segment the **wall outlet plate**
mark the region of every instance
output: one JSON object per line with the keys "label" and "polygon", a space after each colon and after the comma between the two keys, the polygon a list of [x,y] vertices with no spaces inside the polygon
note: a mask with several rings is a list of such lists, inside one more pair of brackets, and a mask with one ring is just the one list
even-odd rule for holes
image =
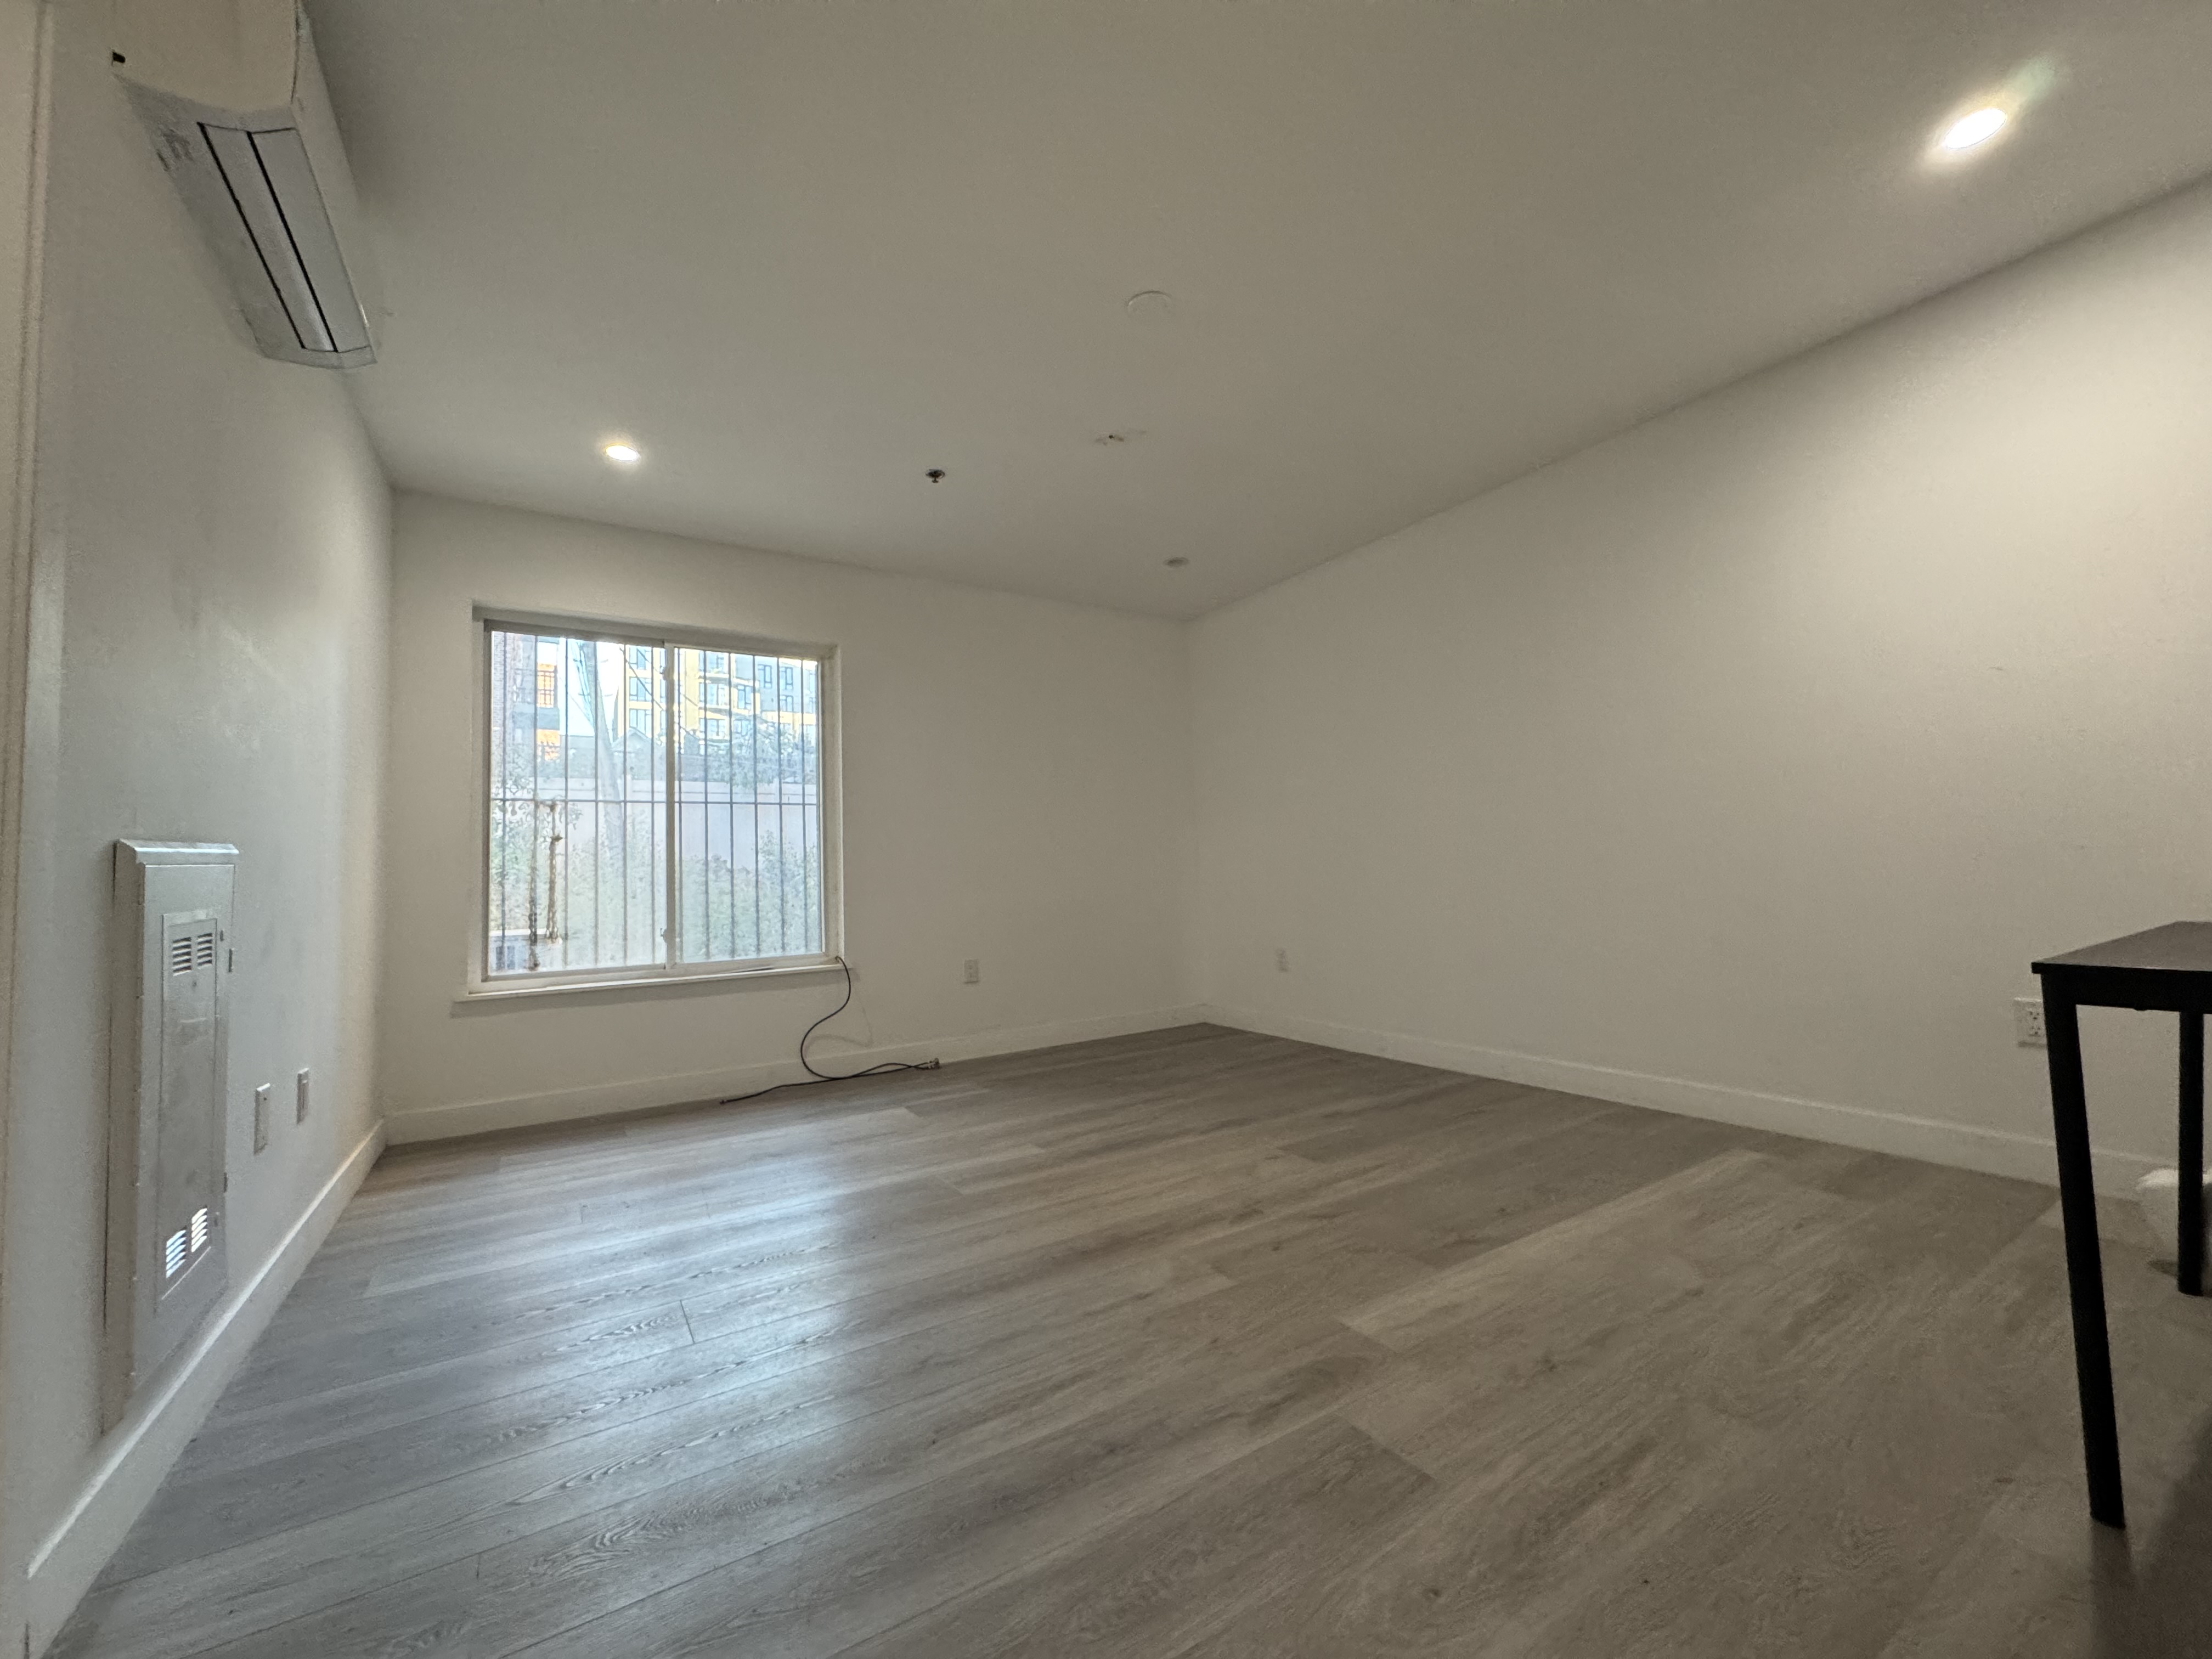
{"label": "wall outlet plate", "polygon": [[258,1153],[265,1150],[270,1140],[270,1122],[272,1085],[264,1085],[256,1086],[253,1094],[252,1152]]}
{"label": "wall outlet plate", "polygon": [[2014,1000],[2015,1037],[2018,1047],[2047,1048],[2044,1004],[2039,997],[2020,997]]}
{"label": "wall outlet plate", "polygon": [[302,1068],[297,1073],[295,1088],[295,1123],[303,1123],[308,1116],[311,1096],[311,1074],[309,1069]]}
{"label": "wall outlet plate", "polygon": [[963,983],[970,985],[980,984],[980,959],[969,958],[963,961]]}
{"label": "wall outlet plate", "polygon": [[1279,947],[1274,951],[1275,969],[1279,973],[1288,974],[1291,970],[1289,954],[1286,949]]}

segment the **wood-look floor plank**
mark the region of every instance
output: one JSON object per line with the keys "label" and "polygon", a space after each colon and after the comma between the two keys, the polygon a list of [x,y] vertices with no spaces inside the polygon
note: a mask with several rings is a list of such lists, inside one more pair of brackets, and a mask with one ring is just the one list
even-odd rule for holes
{"label": "wood-look floor plank", "polygon": [[875,1656],[1277,1659],[1422,1655],[1569,1659],[1728,1652],[1840,1659],[2164,1659],[2212,1628],[2201,1565],[2212,1530],[2212,1307],[2182,1297],[2123,1218],[2106,1217],[2121,1407],[2137,1531],[2115,1544],[2082,1522],[2059,1236],[2042,1188],[1258,1036],[1195,1026],[678,1111],[397,1152],[379,1165],[54,1651],[64,1659]]}
{"label": "wood-look floor plank", "polygon": [[[456,1470],[366,1503],[100,1589],[88,1621],[147,1634],[116,1650],[140,1659],[195,1652],[355,1598],[372,1562],[374,1581],[394,1584],[707,1474],[742,1481],[752,1492],[807,1492],[821,1500],[823,1470],[840,1469],[845,1504],[855,1506],[993,1447],[1073,1421],[1156,1382],[1160,1366],[1204,1346],[1222,1315],[1216,1308],[1201,1321],[1155,1317],[1219,1285],[1192,1278],[1083,1304],[1091,1321],[1080,1339],[999,1320],[948,1341],[941,1327],[782,1373],[726,1376],[718,1393],[686,1389],[642,1413],[552,1420],[529,1438],[494,1434],[499,1420],[477,1412],[471,1424],[428,1425],[423,1468]],[[386,1451],[404,1457],[416,1449],[405,1442]],[[759,1537],[764,1510],[748,1519]]]}
{"label": "wood-look floor plank", "polygon": [[[431,1631],[447,1651],[489,1656],[549,1640],[572,1651],[651,1652],[698,1641],[741,1645],[747,1653],[828,1651],[1017,1560],[1073,1527],[1089,1528],[1180,1487],[1254,1445],[1318,1416],[1379,1363],[1371,1347],[1340,1330],[1310,1338],[1296,1364],[1222,1380],[1209,1368],[1186,1368],[1152,1389],[1033,1439],[981,1412],[967,1437],[940,1439],[925,1431],[851,1452],[839,1445],[759,1478],[743,1466],[696,1474],[477,1556],[470,1582],[434,1595],[419,1577],[210,1651],[228,1659],[311,1652],[329,1659],[368,1659]],[[613,1606],[577,1635],[581,1620]]]}
{"label": "wood-look floor plank", "polygon": [[1090,1538],[842,1650],[852,1659],[894,1659],[917,1652],[967,1655],[972,1659],[1056,1659],[1075,1652],[1103,1659],[1146,1659],[1176,1651],[1275,1601],[1360,1547],[1372,1529],[1393,1523],[1434,1486],[1430,1479],[1335,1418],[1322,1418],[1232,1462],[1218,1474],[1101,1537]]}
{"label": "wood-look floor plank", "polygon": [[670,1389],[650,1382],[673,1373],[688,1396],[765,1383],[770,1376],[964,1319],[970,1327],[1018,1324],[1021,1312],[1045,1300],[1066,1317],[1082,1317],[1142,1297],[1180,1298],[1210,1291],[1223,1280],[1203,1265],[1146,1261],[1069,1273],[1045,1284],[1002,1279],[970,1295],[932,1299],[878,1291],[757,1325],[678,1350],[610,1396],[607,1373],[588,1368],[554,1388],[533,1413],[510,1396],[431,1418],[412,1418],[376,1431],[329,1437],[274,1457],[230,1461],[165,1488],[147,1537],[119,1557],[116,1571],[142,1571],[297,1525],[327,1504],[332,1490],[366,1503],[489,1461],[512,1456],[527,1443],[570,1438],[613,1417],[660,1404]]}

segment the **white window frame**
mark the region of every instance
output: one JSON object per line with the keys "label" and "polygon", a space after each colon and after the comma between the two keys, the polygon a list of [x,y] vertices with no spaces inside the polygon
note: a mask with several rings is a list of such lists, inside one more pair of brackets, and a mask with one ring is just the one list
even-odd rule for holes
{"label": "white window frame", "polygon": [[[476,690],[473,710],[475,851],[466,970],[459,1000],[471,1001],[589,992],[696,985],[714,981],[744,982],[839,971],[843,954],[842,803],[842,710],[838,649],[833,645],[599,617],[479,605],[472,608]],[[491,634],[501,629],[524,630],[628,645],[671,647],[664,669],[671,726],[676,722],[675,647],[757,656],[788,656],[814,659],[818,665],[820,734],[818,738],[823,950],[817,953],[731,962],[660,963],[622,968],[592,967],[527,974],[489,975],[492,675]]]}

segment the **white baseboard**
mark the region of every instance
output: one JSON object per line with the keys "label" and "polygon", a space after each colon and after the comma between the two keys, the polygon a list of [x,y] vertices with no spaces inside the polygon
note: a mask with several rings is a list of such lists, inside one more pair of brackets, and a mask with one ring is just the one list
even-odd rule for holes
{"label": "white baseboard", "polygon": [[[1686,1115],[2056,1185],[2055,1149],[2051,1139],[1890,1112],[1350,1026],[1304,1018],[1208,1006],[1200,1010],[1205,1019],[1237,1029]],[[2141,1155],[2100,1150],[2094,1154],[2099,1190],[2126,1194],[2159,1161]]]}
{"label": "white baseboard", "polygon": [[[804,1079],[807,1074],[794,1058],[703,1072],[666,1074],[612,1084],[388,1112],[385,1121],[392,1142],[396,1145],[639,1112],[705,1101]],[[852,1071],[882,1063],[937,1058],[949,1061],[1035,1049],[1194,1024],[1203,1016],[1195,1007],[1182,1006],[1050,1023],[860,1050],[838,1050],[824,1069]]]}
{"label": "white baseboard", "polygon": [[52,1641],[148,1504],[383,1150],[386,1136],[379,1124],[347,1156],[258,1270],[227,1296],[159,1382],[131,1404],[123,1421],[102,1441],[95,1466],[64,1517],[37,1548],[29,1561],[27,1590],[30,1650],[37,1654]]}

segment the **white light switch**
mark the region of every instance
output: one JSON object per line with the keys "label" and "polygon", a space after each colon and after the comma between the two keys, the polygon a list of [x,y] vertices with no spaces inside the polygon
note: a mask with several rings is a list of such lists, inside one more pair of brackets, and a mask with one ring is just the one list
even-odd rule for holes
{"label": "white light switch", "polygon": [[296,1073],[295,1123],[303,1123],[308,1116],[310,1103],[310,1071],[304,1067]]}

